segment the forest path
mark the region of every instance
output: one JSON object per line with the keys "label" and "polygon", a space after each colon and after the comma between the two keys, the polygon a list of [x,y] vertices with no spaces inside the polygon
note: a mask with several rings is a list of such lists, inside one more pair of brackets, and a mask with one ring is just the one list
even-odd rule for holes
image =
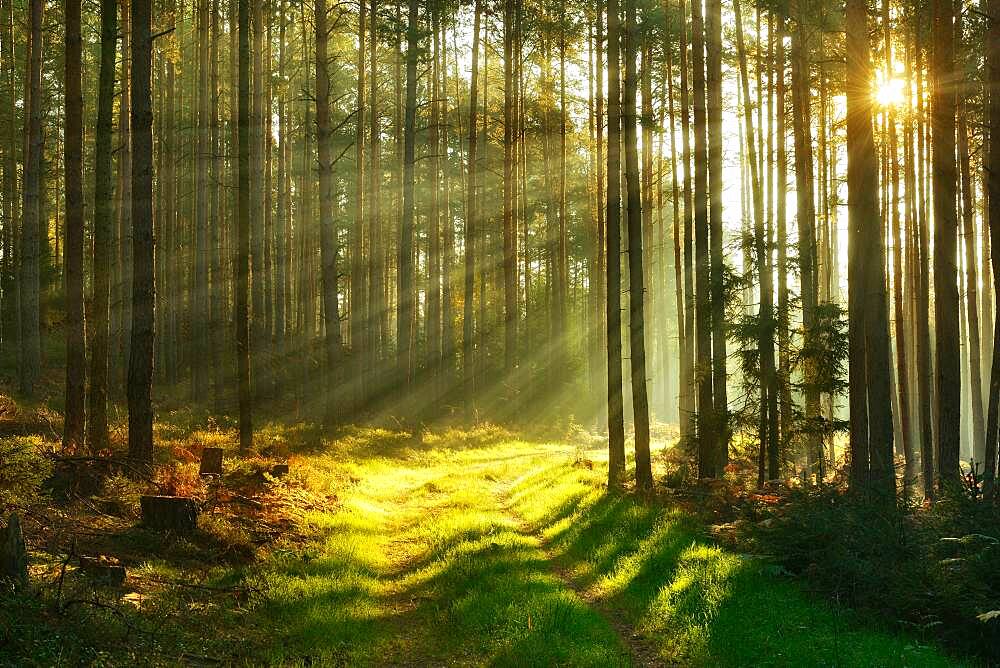
{"label": "forest path", "polygon": [[338,507],[315,511],[306,518],[315,531],[308,544],[261,565],[266,600],[254,612],[250,626],[264,630],[256,644],[255,662],[283,664],[409,666],[630,666],[696,665],[705,666],[956,666],[934,649],[901,635],[872,628],[871,621],[806,596],[793,581],[771,572],[756,560],[725,551],[705,540],[701,527],[681,510],[604,493],[602,452],[563,444],[520,441],[501,433],[428,434],[403,438],[359,431],[360,437],[336,444],[302,463],[338,490]]}

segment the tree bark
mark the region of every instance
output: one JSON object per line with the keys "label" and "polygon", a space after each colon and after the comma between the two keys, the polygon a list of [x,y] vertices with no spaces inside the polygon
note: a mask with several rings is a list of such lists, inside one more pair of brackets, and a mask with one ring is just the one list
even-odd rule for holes
{"label": "tree bark", "polygon": [[620,49],[621,39],[619,0],[607,0],[608,117],[607,210],[607,324],[609,467],[608,489],[617,489],[621,484],[625,472],[624,427],[624,411],[622,381],[621,297],[621,184],[622,106],[620,66]]}
{"label": "tree bark", "polygon": [[152,38],[151,31],[152,0],[134,0],[132,5],[131,76],[131,130],[133,153],[132,178],[132,297],[130,350],[128,380],[129,434],[129,458],[150,465],[153,459],[153,412],[151,396],[154,346],[154,260],[152,195],[153,179],[152,161],[153,153],[152,128],[151,69]]}
{"label": "tree bark", "polygon": [[29,35],[24,114],[26,148],[22,177],[22,216],[20,240],[20,271],[19,275],[20,325],[18,371],[20,392],[33,397],[41,372],[41,356],[39,299],[40,279],[40,248],[43,224],[40,210],[42,159],[44,144],[42,124],[43,106],[41,98],[42,38],[43,0],[31,0],[29,4]]}
{"label": "tree bark", "polygon": [[950,0],[933,0],[934,47],[932,54],[932,177],[934,192],[934,267],[936,379],[937,395],[937,434],[938,474],[943,487],[958,485],[960,448],[961,396],[961,376],[957,252],[957,215],[956,198],[957,176],[955,150],[955,81],[953,13],[954,3]]}
{"label": "tree bark", "polygon": [[74,449],[83,445],[85,434],[85,404],[86,362],[84,308],[84,265],[83,136],[83,97],[81,85],[81,0],[68,0],[65,4],[65,95],[64,158],[66,223],[65,260],[66,307],[66,339],[67,349],[63,448]]}

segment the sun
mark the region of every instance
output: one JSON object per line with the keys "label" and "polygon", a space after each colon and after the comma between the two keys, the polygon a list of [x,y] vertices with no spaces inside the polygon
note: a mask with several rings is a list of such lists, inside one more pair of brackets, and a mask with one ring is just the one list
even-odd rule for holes
{"label": "sun", "polygon": [[874,94],[875,100],[879,106],[885,108],[899,106],[905,102],[904,89],[905,82],[901,79],[893,77],[886,79],[880,77],[876,82]]}

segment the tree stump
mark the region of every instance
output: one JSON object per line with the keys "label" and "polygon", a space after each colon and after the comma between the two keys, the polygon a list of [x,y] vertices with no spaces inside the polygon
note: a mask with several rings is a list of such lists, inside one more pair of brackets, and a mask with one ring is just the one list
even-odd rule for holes
{"label": "tree stump", "polygon": [[197,527],[198,506],[192,498],[171,496],[141,496],[140,501],[143,522],[145,526],[151,529],[161,531],[169,531],[177,533],[189,533],[194,531]]}
{"label": "tree stump", "polygon": [[289,473],[289,465],[286,463],[282,464],[276,464],[272,466],[270,472],[269,472],[272,477],[277,478],[283,477]]}
{"label": "tree stump", "polygon": [[97,557],[79,556],[79,562],[80,570],[85,574],[92,579],[115,586],[120,586],[125,582],[126,576],[126,570],[117,559],[110,557],[102,556]]}
{"label": "tree stump", "polygon": [[199,474],[203,476],[210,475],[221,476],[223,472],[223,449],[214,447],[203,448],[202,458],[201,458]]}
{"label": "tree stump", "polygon": [[18,514],[11,514],[6,527],[0,534],[0,581],[5,581],[10,583],[16,588],[26,587],[28,583],[28,563],[26,547]]}

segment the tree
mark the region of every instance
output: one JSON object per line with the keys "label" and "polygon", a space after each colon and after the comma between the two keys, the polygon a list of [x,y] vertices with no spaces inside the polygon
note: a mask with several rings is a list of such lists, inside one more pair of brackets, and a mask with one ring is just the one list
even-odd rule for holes
{"label": "tree", "polygon": [[238,65],[237,118],[237,159],[238,167],[237,190],[236,253],[234,272],[235,283],[234,288],[235,347],[237,359],[237,373],[239,416],[239,438],[241,451],[246,452],[252,447],[253,437],[250,373],[250,330],[248,300],[249,296],[250,264],[250,117],[250,0],[238,0]]}
{"label": "tree", "polygon": [[608,117],[607,210],[607,289],[607,330],[609,463],[608,489],[620,487],[625,470],[624,429],[624,408],[622,382],[621,302],[621,189],[622,103],[620,67],[621,60],[620,51],[620,12],[618,0],[607,0]]}
{"label": "tree", "polygon": [[961,376],[957,248],[957,209],[956,198],[957,178],[955,142],[955,88],[956,76],[954,68],[954,3],[944,0],[933,0],[933,30],[931,110],[932,116],[932,169],[934,221],[934,304],[937,404],[937,438],[938,472],[942,486],[958,485],[959,471],[961,400]]}
{"label": "tree", "polygon": [[92,453],[106,448],[108,436],[107,411],[108,389],[108,361],[110,306],[112,198],[113,107],[116,47],[118,27],[116,3],[112,0],[101,0],[101,52],[98,89],[94,168],[93,277],[93,297],[89,319],[91,327],[91,356],[89,402],[89,421],[87,425],[87,446]]}
{"label": "tree", "polygon": [[[330,120],[330,79],[328,47],[328,10],[325,0],[316,0],[315,11],[316,41],[316,108],[320,203],[320,249],[322,268],[321,272],[324,316],[326,361],[328,378],[333,378],[336,373],[341,342],[338,294],[337,249],[337,235],[333,218],[333,179],[332,130]],[[335,382],[327,386],[326,401],[326,420],[331,423],[336,417]]]}
{"label": "tree", "polygon": [[[990,138],[986,160],[986,177],[989,235],[992,248],[1000,251],[1000,144],[997,140],[1000,136],[1000,96],[993,91],[1000,90],[1000,0],[987,0],[986,7],[990,20],[985,43],[987,93],[986,116],[986,130]],[[997,469],[998,434],[998,414],[1000,410],[1000,355],[994,354],[991,369],[986,439],[985,446],[984,485],[987,493],[994,494]],[[1000,252],[995,251],[992,256],[992,269],[994,285],[993,295],[996,300],[996,313],[1000,314]],[[1000,340],[1000,316],[994,323],[994,342]]]}
{"label": "tree", "polygon": [[636,480],[639,490],[650,491],[653,485],[649,445],[649,412],[646,379],[646,356],[645,349],[643,239],[637,128],[637,88],[636,57],[638,38],[637,13],[635,0],[625,0],[626,28],[624,35],[625,85],[622,105],[623,109],[622,119],[626,159],[627,225],[629,268],[629,324],[631,381],[633,402],[635,438]]}
{"label": "tree", "polygon": [[41,371],[41,352],[39,296],[40,281],[39,272],[42,229],[40,197],[44,143],[42,124],[43,109],[41,89],[43,0],[29,0],[29,20],[30,24],[24,114],[26,139],[23,175],[23,197],[20,242],[19,300],[20,304],[19,316],[20,326],[18,366],[19,388],[24,395],[33,396]]}
{"label": "tree", "polygon": [[131,129],[133,152],[132,179],[132,313],[128,384],[129,434],[129,458],[147,464],[153,463],[153,411],[151,398],[154,344],[154,283],[152,131],[151,61],[152,47],[151,18],[152,0],[132,0],[131,89]]}
{"label": "tree", "polygon": [[398,264],[399,274],[397,289],[397,381],[400,387],[407,389],[412,381],[413,361],[413,331],[415,318],[413,288],[414,282],[413,251],[414,221],[415,141],[416,127],[418,36],[419,3],[415,0],[409,0],[407,28],[406,81],[406,95],[404,129],[403,170],[403,195]]}
{"label": "tree", "polygon": [[64,155],[66,222],[65,266],[66,278],[66,339],[67,345],[65,417],[64,421],[63,448],[73,448],[83,445],[85,433],[85,409],[86,363],[84,311],[84,274],[83,145],[83,96],[81,84],[81,0],[67,0],[65,7],[65,90],[66,120],[64,130]]}
{"label": "tree", "polygon": [[[864,318],[861,331],[851,328],[851,396],[867,393],[866,407],[852,401],[852,420],[866,421],[867,442],[851,437],[851,483],[853,488],[867,488],[884,498],[894,499],[893,438],[889,398],[890,351],[888,338],[886,282],[883,227],[878,208],[878,179],[875,149],[872,131],[870,82],[871,64],[869,51],[866,3],[862,0],[848,0],[846,18],[847,40],[847,117],[849,216],[850,252],[858,255],[849,266],[850,299],[862,303],[852,315],[864,308]],[[856,350],[864,350],[863,372],[853,356]],[[865,410],[860,417],[854,416],[854,409]]]}

